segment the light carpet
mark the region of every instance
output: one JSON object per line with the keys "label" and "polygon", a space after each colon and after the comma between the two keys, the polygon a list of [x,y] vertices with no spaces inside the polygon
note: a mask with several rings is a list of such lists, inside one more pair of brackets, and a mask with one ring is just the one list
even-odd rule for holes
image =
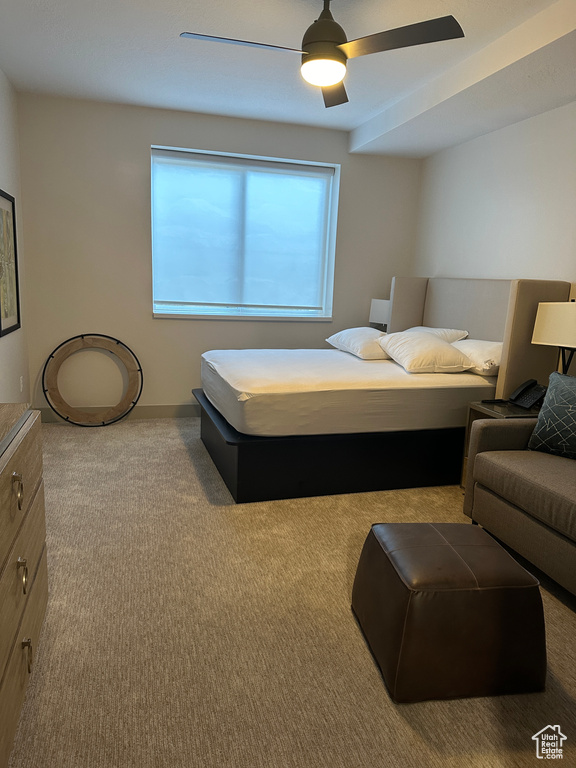
{"label": "light carpet", "polygon": [[104,428],[84,429],[66,425],[43,425],[50,599],[43,632],[10,764],[11,768],[368,768],[383,766],[398,768],[522,768],[539,765],[532,736],[547,725],[559,725],[566,736],[562,765],[576,765],[576,616],[574,600],[548,583],[543,587],[549,660],[547,690],[537,694],[393,705],[350,609],[351,588],[360,551],[372,522],[470,522],[462,515],[462,490],[457,487],[427,488],[235,505],[200,441],[198,419],[124,421]]}

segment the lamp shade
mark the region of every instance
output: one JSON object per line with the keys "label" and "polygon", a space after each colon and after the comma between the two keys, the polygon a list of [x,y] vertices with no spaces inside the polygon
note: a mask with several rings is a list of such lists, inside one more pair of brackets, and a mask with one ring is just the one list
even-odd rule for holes
{"label": "lamp shade", "polygon": [[545,303],[539,303],[531,343],[536,344],[572,349],[576,348],[576,302],[549,302]]}
{"label": "lamp shade", "polygon": [[390,312],[390,300],[372,299],[370,311],[369,322],[384,325],[388,324]]}

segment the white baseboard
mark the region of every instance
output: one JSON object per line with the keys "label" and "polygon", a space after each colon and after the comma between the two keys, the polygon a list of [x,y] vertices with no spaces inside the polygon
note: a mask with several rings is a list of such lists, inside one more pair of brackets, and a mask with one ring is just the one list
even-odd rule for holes
{"label": "white baseboard", "polygon": [[[200,406],[197,404],[182,404],[180,405],[155,405],[151,406],[145,405],[140,406],[136,405],[124,419],[129,420],[167,418],[177,418],[200,417]],[[66,423],[65,420],[58,416],[49,408],[40,408],[42,423]],[[82,409],[88,412],[94,412],[100,409],[93,407],[86,407]]]}

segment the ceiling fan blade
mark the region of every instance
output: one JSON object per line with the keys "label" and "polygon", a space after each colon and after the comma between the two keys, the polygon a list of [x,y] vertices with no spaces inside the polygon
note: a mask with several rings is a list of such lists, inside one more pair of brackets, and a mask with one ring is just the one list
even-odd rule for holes
{"label": "ceiling fan blade", "polygon": [[347,94],[344,86],[342,82],[335,85],[322,87],[322,91],[325,107],[333,107],[348,102]]}
{"label": "ceiling fan blade", "polygon": [[464,33],[460,25],[452,15],[429,20],[371,35],[343,43],[338,46],[346,55],[349,59],[378,52],[428,43],[464,37]]}
{"label": "ceiling fan blade", "polygon": [[186,32],[182,32],[180,37],[205,41],[214,42],[258,48],[276,50],[296,52],[302,54],[301,50],[292,48],[266,44],[255,42],[233,39],[229,38],[206,35],[198,33]]}

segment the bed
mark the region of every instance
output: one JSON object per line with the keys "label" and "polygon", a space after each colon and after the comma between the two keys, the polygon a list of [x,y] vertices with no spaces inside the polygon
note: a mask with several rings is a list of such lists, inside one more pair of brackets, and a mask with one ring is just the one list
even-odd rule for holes
{"label": "bed", "polygon": [[391,359],[363,360],[338,349],[308,350],[211,350],[202,355],[202,389],[192,390],[201,408],[201,438],[235,501],[243,502],[457,483],[460,476],[468,402],[506,396],[527,377],[545,381],[556,364],[555,350],[530,344],[538,301],[567,301],[571,284],[560,281],[524,280],[478,280],[451,278],[396,278],[392,280],[390,317],[387,330],[391,334],[417,326],[466,330],[469,338],[502,342],[502,358],[497,377],[468,371],[456,373],[409,373]]}

